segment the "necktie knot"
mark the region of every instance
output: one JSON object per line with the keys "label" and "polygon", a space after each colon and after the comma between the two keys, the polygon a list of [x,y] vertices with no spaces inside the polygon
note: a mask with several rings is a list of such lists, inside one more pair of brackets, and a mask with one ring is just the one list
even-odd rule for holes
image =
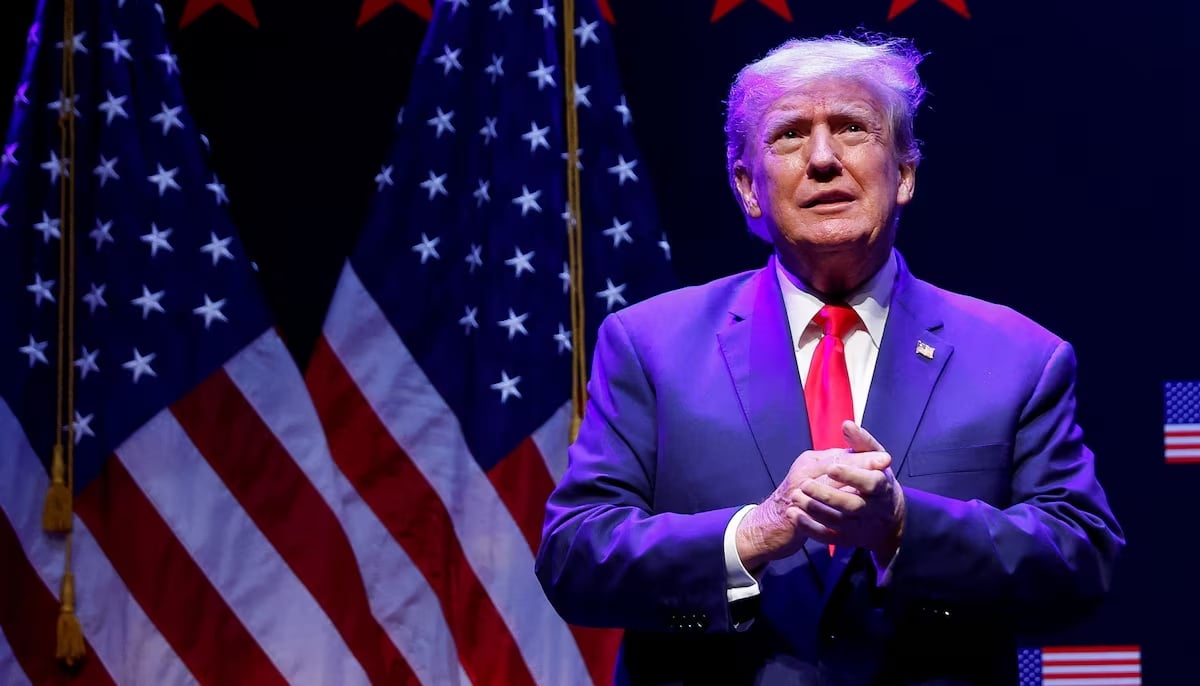
{"label": "necktie knot", "polygon": [[826,304],[813,318],[813,322],[820,327],[824,335],[831,335],[838,339],[842,339],[858,325],[861,321],[854,309],[848,306],[839,304]]}

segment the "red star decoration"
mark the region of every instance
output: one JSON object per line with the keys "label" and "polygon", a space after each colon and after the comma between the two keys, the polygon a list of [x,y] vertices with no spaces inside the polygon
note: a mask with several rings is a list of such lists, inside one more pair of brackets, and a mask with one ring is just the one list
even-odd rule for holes
{"label": "red star decoration", "polygon": [[187,0],[180,22],[179,27],[183,28],[214,7],[222,6],[257,29],[259,25],[257,18],[250,0]]}
{"label": "red star decoration", "polygon": [[[733,9],[745,3],[748,0],[717,0],[710,19],[710,23],[715,23]],[[765,6],[781,17],[789,22],[793,22],[793,18],[787,5],[787,0],[755,0],[760,4]],[[905,0],[893,0],[897,2],[902,2]],[[908,0],[914,2],[916,0]]]}
{"label": "red star decoration", "polygon": [[433,10],[430,0],[364,0],[356,26],[360,27],[372,19],[384,9],[394,4],[398,4],[403,6],[427,21],[432,18]]}
{"label": "red star decoration", "polygon": [[[891,6],[889,10],[888,19],[890,21],[900,14],[914,5],[919,0],[892,0]],[[971,19],[965,0],[938,0],[944,5],[948,7],[960,15],[965,19]]]}

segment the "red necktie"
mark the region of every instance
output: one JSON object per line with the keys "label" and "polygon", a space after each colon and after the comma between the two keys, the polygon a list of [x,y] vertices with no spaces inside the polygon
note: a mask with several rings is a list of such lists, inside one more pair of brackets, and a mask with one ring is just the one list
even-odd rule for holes
{"label": "red necktie", "polygon": [[[806,403],[814,449],[839,448],[848,447],[842,432],[841,425],[847,419],[854,420],[854,407],[844,349],[844,337],[858,326],[861,320],[853,309],[844,305],[826,305],[813,317],[813,322],[822,329],[823,334],[814,352],[804,388]],[[830,555],[834,554],[834,545],[829,545]]]}

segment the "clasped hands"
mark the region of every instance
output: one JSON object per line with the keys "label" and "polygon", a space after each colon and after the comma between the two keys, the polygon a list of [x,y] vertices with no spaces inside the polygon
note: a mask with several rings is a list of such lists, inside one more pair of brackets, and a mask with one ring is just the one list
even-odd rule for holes
{"label": "clasped hands", "polygon": [[786,477],[769,496],[742,519],[736,531],[737,552],[745,567],[753,572],[771,561],[794,554],[810,538],[822,543],[865,548],[873,553],[878,564],[888,565],[898,546],[904,522],[905,504],[903,493],[890,467],[891,457],[874,437],[852,421],[846,421],[841,428],[850,448],[805,451],[793,462]]}

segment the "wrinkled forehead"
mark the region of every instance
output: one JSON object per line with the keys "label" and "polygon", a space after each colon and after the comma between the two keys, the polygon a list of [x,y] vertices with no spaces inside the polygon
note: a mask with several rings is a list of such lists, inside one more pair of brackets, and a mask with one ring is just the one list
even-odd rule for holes
{"label": "wrinkled forehead", "polygon": [[776,122],[798,119],[810,120],[817,116],[849,118],[885,129],[888,123],[887,111],[879,91],[867,80],[848,77],[825,77],[792,84],[771,83],[764,88],[756,128],[760,131]]}

